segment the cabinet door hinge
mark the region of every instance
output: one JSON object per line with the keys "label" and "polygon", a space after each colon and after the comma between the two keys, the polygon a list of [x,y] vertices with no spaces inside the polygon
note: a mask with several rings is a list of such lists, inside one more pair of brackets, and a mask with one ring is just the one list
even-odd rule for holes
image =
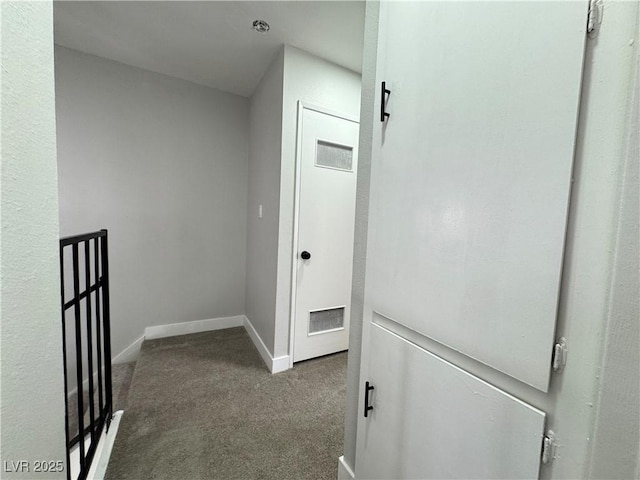
{"label": "cabinet door hinge", "polygon": [[557,445],[555,441],[555,434],[552,430],[548,430],[547,434],[543,438],[542,451],[541,460],[543,464],[548,464],[554,460]]}
{"label": "cabinet door hinge", "polygon": [[568,351],[566,339],[563,337],[561,337],[554,346],[553,352],[552,363],[552,367],[554,372],[560,372],[566,364]]}
{"label": "cabinet door hinge", "polygon": [[594,36],[597,28],[601,21],[601,13],[602,5],[601,0],[589,0],[589,5],[587,19],[587,26],[586,30],[589,37]]}

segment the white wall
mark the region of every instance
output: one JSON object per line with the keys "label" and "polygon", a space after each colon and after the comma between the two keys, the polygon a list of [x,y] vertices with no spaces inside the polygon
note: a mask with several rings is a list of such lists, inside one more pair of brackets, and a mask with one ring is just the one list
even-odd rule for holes
{"label": "white wall", "polygon": [[[250,132],[247,231],[246,298],[246,315],[272,355],[274,351],[274,337],[279,217],[282,121],[283,75],[284,52],[282,49],[273,61],[250,99]],[[263,218],[258,219],[258,205],[262,205]]]}
{"label": "white wall", "polygon": [[[558,321],[557,335],[566,337],[569,344],[568,362],[562,373],[554,375],[549,395],[538,395],[516,385],[513,394],[526,401],[528,395],[536,405],[549,413],[548,420],[557,435],[559,444],[556,461],[542,469],[541,478],[627,478],[637,472],[638,436],[638,369],[637,259],[638,185],[637,147],[628,148],[628,142],[637,142],[637,136],[629,135],[638,127],[629,121],[633,97],[633,75],[638,53],[638,2],[605,1],[602,22],[595,36],[587,41],[587,46],[574,175]],[[345,459],[351,468],[355,468],[350,452],[355,452],[355,424],[347,417],[345,440]],[[359,386],[357,375],[349,374],[347,412],[353,412],[361,401],[355,396]],[[375,57],[370,53],[364,57],[365,81],[369,70],[374,67]],[[350,361],[359,355],[359,345],[350,345]],[[486,369],[481,369],[489,381],[500,378]],[[365,52],[372,52],[369,36],[365,40]],[[354,281],[354,299],[358,296],[359,285]],[[358,215],[366,215],[366,208],[358,208]],[[376,35],[367,25],[367,35]],[[363,320],[354,316],[352,325]],[[364,89],[376,88],[365,82]],[[363,120],[369,113],[365,104]],[[626,425],[620,432],[615,426]],[[359,198],[361,207],[367,200]],[[634,261],[622,260],[632,256]],[[606,444],[606,450],[597,450]]]}
{"label": "white wall", "polygon": [[[546,478],[587,478],[595,460],[593,456],[595,429],[599,408],[604,345],[609,341],[614,349],[620,348],[626,362],[634,362],[634,355],[606,330],[613,302],[612,283],[617,245],[617,234],[624,183],[630,113],[633,96],[633,80],[638,44],[638,2],[605,1],[602,21],[595,36],[587,42],[574,171],[574,181],[570,207],[566,249],[558,318],[558,336],[564,336],[569,341],[569,356],[564,371],[552,380],[552,400],[551,421],[560,438],[559,458],[544,473]],[[632,404],[619,403],[615,414],[620,421],[631,421],[638,416],[638,398]],[[621,438],[616,440],[618,452],[638,450]],[[634,296],[622,295],[617,301],[629,305],[638,301],[637,290]],[[616,383],[639,381],[637,374],[625,379],[619,378]],[[605,477],[616,478],[617,465]],[[634,339],[636,352],[638,343]]]}
{"label": "white wall", "polygon": [[[639,228],[640,208],[639,174],[640,164],[640,49],[636,48],[636,67],[631,119],[628,125],[628,139],[626,161],[620,172],[622,176],[621,207],[618,216],[613,272],[610,283],[611,287],[608,320],[601,374],[600,390],[597,405],[596,429],[594,433],[593,452],[590,478],[638,478],[640,465],[640,317],[638,302],[640,261],[640,235]],[[638,23],[636,29],[636,43],[640,27],[640,9],[638,9]]]}
{"label": "white wall", "polygon": [[280,205],[276,312],[274,356],[279,357],[289,354],[289,343],[291,284],[294,213],[295,170],[297,131],[297,104],[299,100],[320,106],[341,113],[358,118],[360,111],[360,99],[361,79],[360,75],[290,46],[284,46],[284,84],[282,130],[282,156],[280,186]]}
{"label": "white wall", "polygon": [[[1,448],[2,478],[67,478],[64,472],[40,474],[33,472],[35,460],[65,461],[64,413],[58,249],[58,216],[54,90],[54,71],[52,2],[2,2],[0,8],[2,39],[2,92],[1,251],[1,294],[0,298],[1,334],[1,387],[0,415],[2,419]],[[5,473],[5,462],[29,461],[30,470],[21,474]]]}
{"label": "white wall", "polygon": [[246,217],[248,155],[248,100],[241,97],[56,46],[56,108],[58,127],[58,156],[60,191],[60,228],[63,236],[106,228],[109,232],[111,291],[112,351],[115,356],[142,335],[145,327],[150,326],[244,314]]}

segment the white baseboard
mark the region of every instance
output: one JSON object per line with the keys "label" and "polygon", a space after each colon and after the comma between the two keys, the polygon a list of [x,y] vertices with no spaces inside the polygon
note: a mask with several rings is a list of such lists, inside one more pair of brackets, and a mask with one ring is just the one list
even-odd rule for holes
{"label": "white baseboard", "polygon": [[[103,426],[89,471],[86,478],[89,480],[104,480],[109,460],[123,413],[123,409],[113,413],[112,419],[108,430]],[[68,467],[70,470],[71,478],[78,478],[80,471],[80,460],[79,445],[77,444],[69,453],[70,459]],[[85,449],[88,449],[91,444],[91,435],[85,436]]]}
{"label": "white baseboard", "polygon": [[120,410],[113,413],[111,423],[108,432],[104,431],[101,436],[87,477],[90,480],[103,480],[105,476],[108,464],[123,413],[124,411]]}
{"label": "white baseboard", "polygon": [[141,346],[145,338],[144,335],[135,340],[132,344],[127,347],[112,359],[112,364],[121,364],[133,362],[137,361],[139,354]]}
{"label": "white baseboard", "polygon": [[290,359],[289,355],[277,357],[273,357],[254,327],[248,318],[244,315],[244,327],[259,353],[264,362],[273,374],[288,370],[290,367]]}
{"label": "white baseboard", "polygon": [[244,315],[236,315],[238,316],[216,318],[162,325],[153,326],[145,328],[144,335],[137,339],[112,359],[112,364],[119,364],[137,361],[142,343],[146,339],[154,339],[216,330],[243,326],[245,317]]}
{"label": "white baseboard", "polygon": [[290,356],[288,355],[273,358],[271,372],[275,374],[280,372],[285,371],[291,368],[290,361]]}
{"label": "white baseboard", "polygon": [[355,480],[355,476],[352,470],[345,461],[344,456],[340,456],[338,460],[338,471],[337,480]]}
{"label": "white baseboard", "polygon": [[147,327],[144,334],[145,339],[154,339],[196,333],[236,327],[242,327],[244,323],[244,315],[216,318],[163,325]]}

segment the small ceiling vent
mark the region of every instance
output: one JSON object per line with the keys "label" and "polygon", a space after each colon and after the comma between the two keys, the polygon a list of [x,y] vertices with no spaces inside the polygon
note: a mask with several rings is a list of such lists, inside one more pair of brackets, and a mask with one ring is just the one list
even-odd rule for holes
{"label": "small ceiling vent", "polygon": [[252,26],[253,29],[260,33],[265,33],[269,31],[270,30],[270,26],[269,25],[266,21],[262,20],[254,20]]}

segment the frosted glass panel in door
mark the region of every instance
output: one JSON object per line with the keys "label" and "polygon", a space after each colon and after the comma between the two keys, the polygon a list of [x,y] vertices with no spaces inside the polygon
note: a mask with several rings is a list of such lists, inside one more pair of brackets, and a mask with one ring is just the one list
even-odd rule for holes
{"label": "frosted glass panel in door", "polygon": [[319,139],[317,143],[316,160],[316,165],[319,166],[351,171],[352,169],[353,149],[350,147],[333,144]]}
{"label": "frosted glass panel in door", "polygon": [[548,386],[571,177],[584,48],[586,1],[568,2],[388,2],[381,5],[380,79],[391,90],[386,109],[391,115],[384,125],[377,121],[378,136],[374,143],[368,261],[369,295],[371,309],[545,392]]}

